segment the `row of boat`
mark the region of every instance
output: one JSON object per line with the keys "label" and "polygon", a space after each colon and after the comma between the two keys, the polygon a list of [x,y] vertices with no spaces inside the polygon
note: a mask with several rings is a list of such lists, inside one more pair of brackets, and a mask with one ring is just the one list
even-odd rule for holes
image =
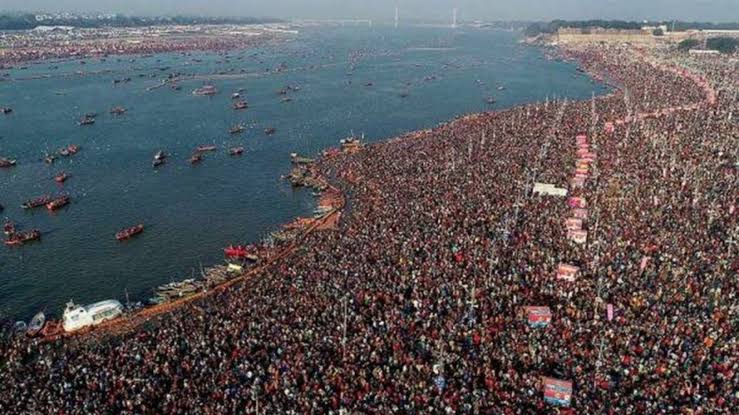
{"label": "row of boat", "polygon": [[48,210],[53,211],[57,210],[69,204],[70,202],[70,196],[65,194],[55,197],[51,197],[50,195],[46,195],[31,199],[23,203],[21,206],[24,209],[32,209],[44,206],[46,206]]}

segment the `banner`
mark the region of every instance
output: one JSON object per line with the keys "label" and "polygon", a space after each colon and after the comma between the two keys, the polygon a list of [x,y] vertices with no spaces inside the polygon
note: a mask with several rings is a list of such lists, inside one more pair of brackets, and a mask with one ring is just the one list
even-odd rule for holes
{"label": "banner", "polygon": [[548,403],[555,405],[569,407],[571,403],[572,389],[572,382],[569,381],[546,377],[542,377],[544,400]]}
{"label": "banner", "polygon": [[581,244],[583,244],[587,242],[587,231],[581,230],[574,230],[568,232],[568,238],[576,243]]}
{"label": "banner", "polygon": [[577,208],[572,210],[573,217],[583,220],[587,219],[588,211],[587,209],[586,209]]}
{"label": "banner", "polygon": [[581,230],[583,224],[581,219],[575,218],[567,218],[566,221],[566,228],[571,231],[574,230]]}
{"label": "banner", "polygon": [[568,200],[568,205],[572,208],[585,208],[587,207],[585,199],[580,197],[570,197]]}
{"label": "banner", "polygon": [[541,183],[534,183],[533,194],[538,194],[556,196],[560,196],[562,197],[567,195],[567,189],[559,188],[551,184]]}
{"label": "banner", "polygon": [[526,306],[525,309],[527,314],[527,318],[529,326],[537,328],[544,327],[548,326],[550,324],[552,315],[549,307],[543,306]]}
{"label": "banner", "polygon": [[579,271],[579,267],[570,264],[560,263],[557,269],[557,279],[565,280],[571,282],[575,280],[576,275]]}

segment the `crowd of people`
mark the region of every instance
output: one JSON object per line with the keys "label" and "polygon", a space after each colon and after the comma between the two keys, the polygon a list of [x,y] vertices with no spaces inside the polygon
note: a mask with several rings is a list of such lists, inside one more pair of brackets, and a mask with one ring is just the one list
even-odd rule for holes
{"label": "crowd of people", "polygon": [[173,26],[161,26],[126,28],[117,27],[93,28],[52,27],[33,30],[0,32],[0,69],[7,68],[26,62],[48,59],[83,59],[113,55],[149,54],[169,52],[220,51],[250,48],[268,43],[276,38],[273,32],[268,32],[259,27],[242,26],[202,25],[193,27]]}
{"label": "crowd of people", "polygon": [[[188,305],[124,335],[82,337],[47,343],[7,337],[0,346],[0,411],[4,413],[232,413],[523,414],[538,413],[705,414],[732,413],[739,405],[739,355],[737,311],[739,167],[736,83],[717,82],[737,74],[735,65],[722,58],[685,63],[706,80],[705,84],[658,63],[653,52],[636,53],[625,46],[596,46],[568,49],[568,55],[621,87],[610,95],[584,102],[546,101],[499,112],[467,116],[435,128],[366,147],[357,153],[324,158],[319,164],[324,176],[334,178],[350,200],[338,230],[311,233],[299,251],[256,278]],[[565,198],[531,193],[535,181],[567,189],[577,161],[575,136],[585,134],[596,158],[583,188],[569,190],[587,203],[586,243],[568,240],[565,220],[571,212]],[[542,376],[573,382],[570,408],[551,407],[542,397]],[[523,308],[547,305],[553,314],[547,327],[530,327]],[[556,278],[560,262],[580,268],[572,282]]]}

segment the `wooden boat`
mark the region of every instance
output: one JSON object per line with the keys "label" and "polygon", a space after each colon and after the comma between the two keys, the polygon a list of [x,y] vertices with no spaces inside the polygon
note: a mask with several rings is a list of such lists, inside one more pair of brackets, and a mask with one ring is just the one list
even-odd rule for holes
{"label": "wooden boat", "polygon": [[239,156],[243,154],[244,150],[244,147],[234,147],[230,149],[229,150],[229,155],[235,156]]}
{"label": "wooden boat", "polygon": [[78,123],[80,126],[91,125],[95,123],[95,119],[94,117],[90,117],[86,115],[79,120]]}
{"label": "wooden boat", "polygon": [[44,312],[38,312],[32,319],[28,325],[28,328],[26,334],[30,337],[34,337],[40,333],[44,326],[46,322],[46,318]]}
{"label": "wooden boat", "polygon": [[71,198],[67,195],[63,195],[54,199],[45,205],[49,211],[56,211],[69,204]]}
{"label": "wooden boat", "polygon": [[116,233],[116,239],[119,241],[127,240],[143,232],[144,230],[144,224],[138,224],[138,225],[128,228],[122,230]]}
{"label": "wooden boat", "polygon": [[16,164],[16,160],[12,159],[0,158],[0,168],[7,168],[14,167]]}
{"label": "wooden boat", "polygon": [[24,209],[30,209],[37,208],[43,206],[52,201],[52,198],[48,195],[43,195],[45,196],[38,197],[34,199],[29,200],[23,203],[21,206]]}
{"label": "wooden boat", "polygon": [[200,163],[203,159],[203,157],[201,153],[196,153],[192,155],[189,160],[190,164],[195,164]]}
{"label": "wooden boat", "polygon": [[4,243],[8,246],[20,246],[28,242],[40,240],[41,238],[41,232],[35,229],[34,230],[23,232],[18,232],[11,235]]}
{"label": "wooden boat", "polygon": [[248,104],[247,102],[243,100],[238,100],[240,101],[235,102],[232,106],[234,110],[239,110],[246,109],[248,108]]}
{"label": "wooden boat", "polygon": [[241,124],[237,124],[239,125],[232,126],[229,130],[229,133],[233,135],[235,134],[239,134],[245,131],[245,127]]}
{"label": "wooden boat", "polygon": [[215,151],[217,148],[217,146],[213,145],[202,145],[198,147],[197,147],[196,151],[199,152]]}
{"label": "wooden boat", "polygon": [[70,176],[64,172],[61,172],[57,174],[54,179],[56,182],[61,184],[65,182]]}

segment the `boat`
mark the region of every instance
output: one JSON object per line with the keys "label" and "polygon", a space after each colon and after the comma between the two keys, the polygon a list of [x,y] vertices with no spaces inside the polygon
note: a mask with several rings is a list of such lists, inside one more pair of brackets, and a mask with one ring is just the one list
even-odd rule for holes
{"label": "boat", "polygon": [[45,205],[49,211],[55,211],[69,204],[71,198],[67,195],[63,195],[54,199]]}
{"label": "boat", "polygon": [[13,235],[14,234],[16,230],[15,225],[13,222],[7,221],[3,226],[3,233],[7,236]]}
{"label": "boat", "polygon": [[27,332],[27,328],[28,328],[27,324],[23,321],[16,321],[13,326],[13,330],[15,334],[22,334]]}
{"label": "boat", "polygon": [[264,131],[266,135],[273,135],[276,131],[276,129],[271,127],[267,128]]}
{"label": "boat", "polygon": [[202,153],[198,153],[200,152],[193,154],[189,160],[190,164],[196,164],[202,161],[203,159]]}
{"label": "boat", "polygon": [[240,245],[238,246],[229,246],[226,248],[224,248],[224,255],[230,258],[240,258],[245,257],[248,253],[246,247]]}
{"label": "boat", "polygon": [[33,337],[39,334],[43,328],[46,322],[46,318],[44,312],[38,312],[32,319],[28,325],[28,328],[26,333],[29,337]]}
{"label": "boat", "polygon": [[65,182],[70,176],[68,175],[64,172],[59,172],[54,178],[55,181],[60,184]]}
{"label": "boat", "polygon": [[279,90],[277,92],[278,95],[287,95],[288,91],[287,87]]}
{"label": "boat", "polygon": [[232,99],[239,99],[240,97],[240,95],[237,91],[235,94],[234,92],[231,96]]}
{"label": "boat", "polygon": [[117,115],[121,115],[125,113],[126,111],[126,109],[120,106],[115,106],[117,107],[113,107],[110,111],[111,114]]}
{"label": "boat", "polygon": [[86,115],[87,116],[82,117],[78,122],[79,125],[82,126],[87,125],[91,125],[95,123],[95,119],[94,117],[90,117]]}
{"label": "boat", "polygon": [[248,104],[247,102],[243,100],[238,100],[240,101],[235,102],[232,106],[234,110],[239,110],[246,109],[248,108]]}
{"label": "boat", "polygon": [[58,151],[59,155],[66,157],[73,155],[79,152],[79,146],[75,145],[70,145],[64,148],[63,148]]}
{"label": "boat", "polygon": [[167,158],[167,154],[163,151],[159,150],[154,156],[154,160],[163,160]]}
{"label": "boat", "polygon": [[164,164],[165,164],[166,160],[164,159],[157,159],[155,158],[152,163],[152,167],[155,168],[156,168]]}
{"label": "boat", "polygon": [[489,97],[486,99],[486,103],[491,104],[491,105],[496,103],[496,101],[493,97]]}
{"label": "boat", "polygon": [[241,124],[237,124],[239,125],[232,126],[229,130],[230,134],[232,134],[232,135],[241,133],[245,131],[245,127]]}
{"label": "boat", "polygon": [[403,92],[399,94],[399,97],[402,98],[406,98],[410,95],[409,94],[408,92]]}
{"label": "boat", "polygon": [[202,145],[198,147],[197,147],[196,151],[199,152],[215,151],[217,148],[217,146],[213,145]]}
{"label": "boat", "polygon": [[229,150],[229,154],[233,156],[238,156],[242,155],[244,151],[244,147],[234,147],[230,149]]}
{"label": "boat", "polygon": [[127,240],[138,234],[142,233],[144,229],[144,224],[138,224],[138,225],[128,228],[122,230],[116,233],[116,239],[119,241]]}
{"label": "boat", "polygon": [[23,203],[21,206],[24,209],[30,209],[37,208],[43,206],[44,206],[48,203],[51,202],[52,198],[48,195],[44,195],[34,199],[29,200]]}
{"label": "boat", "polygon": [[12,108],[6,107],[2,107],[4,108],[0,108],[0,112],[2,112],[4,114],[9,114],[13,112]]}
{"label": "boat", "polygon": [[41,232],[35,229],[29,231],[13,233],[4,243],[8,246],[19,246],[32,241],[36,241],[41,239]]}
{"label": "boat", "polygon": [[292,98],[288,97],[283,97],[281,100],[281,102],[285,103],[293,101],[292,100]]}
{"label": "boat", "polygon": [[43,161],[47,164],[53,164],[55,161],[56,157],[52,155],[48,154],[45,154]]}
{"label": "boat", "polygon": [[201,87],[196,89],[192,92],[193,95],[198,96],[212,96],[216,94],[218,92],[214,85],[205,85]]}
{"label": "boat", "polygon": [[105,300],[85,306],[76,305],[71,299],[66,305],[63,315],[63,327],[65,332],[72,332],[87,327],[97,325],[103,322],[117,318],[123,313],[123,305],[118,300]]}
{"label": "boat", "polygon": [[15,159],[12,159],[0,158],[0,168],[7,168],[14,167],[16,164],[17,163]]}

